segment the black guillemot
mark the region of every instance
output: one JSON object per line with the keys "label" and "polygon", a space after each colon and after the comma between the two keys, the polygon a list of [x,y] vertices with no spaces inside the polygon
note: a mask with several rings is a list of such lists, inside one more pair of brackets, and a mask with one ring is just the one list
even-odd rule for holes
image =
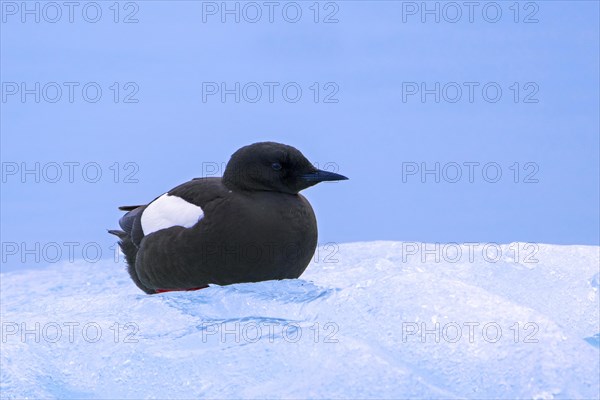
{"label": "black guillemot", "polygon": [[122,230],[109,230],[120,239],[119,244],[125,256],[131,278],[140,289],[149,294],[171,291],[202,289],[210,284],[225,285],[236,283],[298,278],[308,266],[317,246],[317,223],[311,204],[298,192],[320,182],[346,180],[345,176],[317,169],[294,147],[272,142],[261,142],[243,147],[234,153],[227,165],[222,178],[211,177],[194,179],[178,186],[146,205],[118,207],[123,211],[128,211],[119,221]]}

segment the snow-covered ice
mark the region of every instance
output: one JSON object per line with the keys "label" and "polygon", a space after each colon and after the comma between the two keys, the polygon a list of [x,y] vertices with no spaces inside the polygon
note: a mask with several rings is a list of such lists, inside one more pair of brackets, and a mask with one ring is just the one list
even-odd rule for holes
{"label": "snow-covered ice", "polygon": [[534,254],[523,244],[503,245],[497,260],[485,260],[479,247],[470,258],[468,247],[446,249],[437,263],[431,253],[423,262],[424,244],[394,242],[368,242],[321,248],[301,279],[244,284],[149,296],[139,291],[129,279],[122,263],[106,260],[92,264],[83,261],[51,265],[43,270],[25,270],[1,274],[2,329],[0,387],[2,398],[446,398],[600,398],[599,299],[599,246],[538,245]]}

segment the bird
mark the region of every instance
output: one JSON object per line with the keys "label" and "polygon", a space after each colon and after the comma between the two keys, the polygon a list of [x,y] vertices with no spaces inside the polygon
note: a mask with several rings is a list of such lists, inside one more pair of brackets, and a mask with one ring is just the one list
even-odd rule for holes
{"label": "bird", "polygon": [[299,278],[307,267],[316,249],[318,234],[316,217],[308,200],[298,192],[324,181],[339,181],[349,179],[337,173],[318,169],[295,147],[275,142],[258,142],[243,147],[234,152],[227,164],[222,176],[195,178],[172,189],[145,205],[121,206],[119,210],[127,212],[119,220],[120,230],[107,231],[119,238],[119,245],[124,255],[129,275],[138,288],[148,294],[202,289],[212,284],[221,286],[239,283]]}

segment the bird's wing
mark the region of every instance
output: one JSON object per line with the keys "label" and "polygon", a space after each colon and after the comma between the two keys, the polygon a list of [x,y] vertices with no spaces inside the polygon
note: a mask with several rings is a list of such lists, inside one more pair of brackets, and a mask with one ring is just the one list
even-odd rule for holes
{"label": "bird's wing", "polygon": [[131,211],[137,208],[142,207],[144,206],[142,205],[137,205],[135,206],[119,206],[118,209],[122,211]]}
{"label": "bird's wing", "polygon": [[178,186],[168,192],[169,195],[179,197],[188,202],[204,209],[208,203],[225,196],[229,191],[222,183],[220,178],[196,178]]}
{"label": "bird's wing", "polygon": [[122,229],[129,234],[131,234],[131,232],[135,218],[140,215],[143,210],[145,206],[138,206],[129,210],[123,210],[128,212],[119,219],[119,224]]}
{"label": "bird's wing", "polygon": [[188,228],[192,226],[204,217],[204,210],[207,204],[217,199],[224,197],[228,191],[222,184],[220,178],[203,178],[192,180],[178,186],[155,199],[147,205],[139,206],[129,206],[119,207],[124,211],[129,211],[119,220],[119,224],[135,245],[139,245],[144,236],[157,231],[175,226],[180,226]]}
{"label": "bird's wing", "polygon": [[146,206],[137,206],[128,212],[119,219],[119,225],[123,230],[131,239],[134,244],[138,247],[144,235],[141,226],[141,216]]}

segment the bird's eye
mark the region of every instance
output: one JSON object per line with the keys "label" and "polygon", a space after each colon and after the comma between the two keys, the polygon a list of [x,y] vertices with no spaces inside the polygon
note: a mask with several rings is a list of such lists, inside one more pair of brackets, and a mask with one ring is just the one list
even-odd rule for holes
{"label": "bird's eye", "polygon": [[272,165],[271,165],[273,170],[278,171],[282,169],[282,167],[280,163],[276,162],[277,163],[272,163]]}

